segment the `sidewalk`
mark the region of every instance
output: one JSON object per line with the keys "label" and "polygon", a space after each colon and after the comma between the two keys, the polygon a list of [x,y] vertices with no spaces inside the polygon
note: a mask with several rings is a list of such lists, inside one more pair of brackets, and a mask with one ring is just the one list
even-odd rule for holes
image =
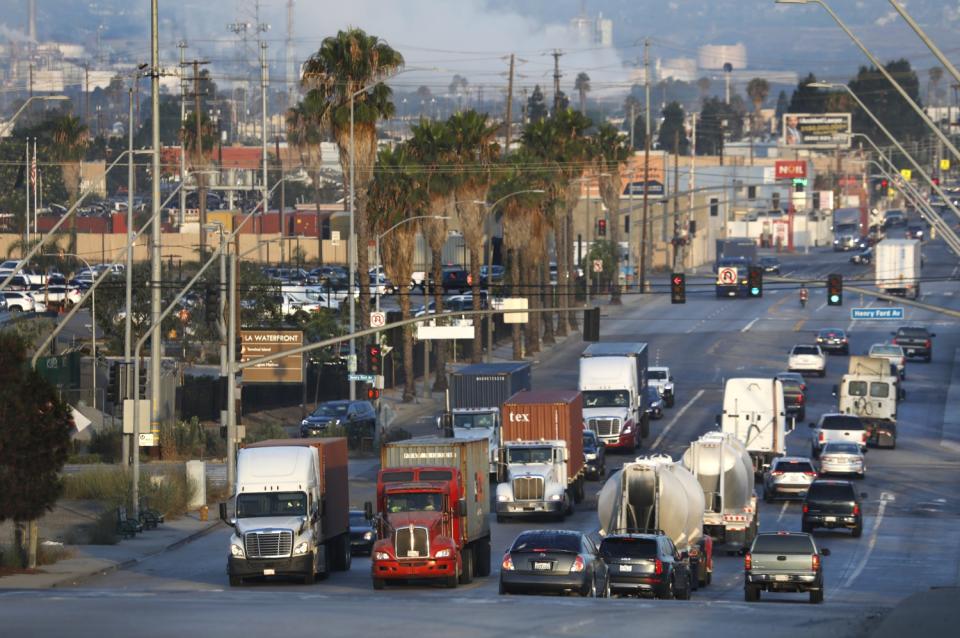
{"label": "sidewalk", "polygon": [[150,557],[175,548],[199,538],[222,524],[217,520],[200,521],[197,513],[192,512],[182,518],[161,524],[157,529],[147,530],[130,539],[125,539],[114,545],[66,545],[67,549],[74,552],[74,556],[56,563],[39,567],[35,573],[8,575],[0,578],[0,590],[45,589],[72,585],[84,579],[99,574],[130,567]]}

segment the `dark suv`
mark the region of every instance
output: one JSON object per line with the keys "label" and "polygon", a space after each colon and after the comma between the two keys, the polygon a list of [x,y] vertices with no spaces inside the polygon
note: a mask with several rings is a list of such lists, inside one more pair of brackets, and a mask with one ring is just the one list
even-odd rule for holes
{"label": "dark suv", "polygon": [[807,492],[802,511],[802,531],[811,532],[818,527],[851,529],[853,537],[862,536],[863,522],[860,498],[866,498],[866,493],[858,494],[850,481],[817,479],[813,482]]}
{"label": "dark suv", "polygon": [[761,591],[776,592],[809,592],[809,603],[822,603],[824,595],[824,581],[820,556],[830,555],[829,549],[819,549],[810,533],[781,532],[761,533],[757,535],[749,551],[744,558],[744,593],[746,602],[755,602],[760,599]]}
{"label": "dark suv", "polygon": [[611,592],[638,595],[650,595],[663,598],[689,599],[692,587],[691,575],[688,558],[680,553],[668,537],[661,534],[616,534],[605,537],[600,546],[600,555],[608,569]]}
{"label": "dark suv", "polygon": [[795,373],[787,373],[790,375],[776,375],[782,384],[784,396],[784,400],[787,416],[792,417],[799,421],[805,420],[805,413],[806,395],[805,397],[806,384],[798,380],[794,377]]}
{"label": "dark suv", "polygon": [[583,430],[583,449],[585,461],[585,471],[588,478],[599,480],[606,474],[605,460],[605,446],[599,439],[596,433],[591,430]]}
{"label": "dark suv", "polygon": [[343,427],[349,439],[356,439],[365,436],[372,436],[376,425],[376,413],[371,403],[367,401],[336,400],[319,404],[316,409],[300,423],[300,436],[305,438],[325,432],[330,427]]}
{"label": "dark suv", "polygon": [[923,327],[901,327],[893,334],[894,338],[893,343],[902,347],[905,358],[919,358],[929,363],[932,359],[932,340],[936,335]]}

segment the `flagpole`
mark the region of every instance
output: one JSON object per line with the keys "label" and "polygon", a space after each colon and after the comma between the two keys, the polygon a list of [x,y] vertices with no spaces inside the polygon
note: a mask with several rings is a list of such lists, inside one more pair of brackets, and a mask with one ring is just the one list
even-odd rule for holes
{"label": "flagpole", "polygon": [[38,234],[38,223],[37,190],[37,138],[34,136],[33,141],[34,144],[31,171],[31,179],[33,187],[34,226],[34,232]]}
{"label": "flagpole", "polygon": [[[25,177],[24,181],[26,208],[24,223],[24,235],[25,243],[28,244],[31,237],[30,230],[30,223],[31,219],[30,212],[30,184],[29,180],[30,162],[30,147],[29,138],[26,139],[26,155],[24,171]],[[28,251],[26,244],[23,248],[24,256]]]}

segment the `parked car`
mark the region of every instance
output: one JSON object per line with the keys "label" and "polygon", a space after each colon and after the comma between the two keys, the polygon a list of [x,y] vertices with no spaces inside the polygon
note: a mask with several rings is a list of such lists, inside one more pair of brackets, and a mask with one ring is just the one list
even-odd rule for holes
{"label": "parked car", "polygon": [[773,460],[768,470],[764,473],[763,490],[763,497],[766,502],[770,502],[779,497],[804,497],[810,486],[818,475],[811,460],[805,457],[792,457],[784,456]]}
{"label": "parked car", "polygon": [[376,536],[371,520],[367,518],[364,510],[350,510],[349,517],[351,552],[354,555],[370,555]]}
{"label": "parked car", "polygon": [[747,602],[760,601],[761,591],[809,593],[809,603],[818,604],[824,600],[824,581],[821,556],[830,556],[829,549],[818,549],[813,537],[808,533],[801,533],[781,531],[758,533],[744,559],[744,595]]}
{"label": "parked car", "polygon": [[844,330],[839,328],[826,328],[819,331],[817,335],[817,343],[822,350],[830,352],[840,352],[845,355],[849,355],[849,340]]}
{"label": "parked car", "polygon": [[892,344],[882,344],[878,343],[871,346],[868,352],[868,356],[874,357],[887,358],[891,363],[896,365],[898,375],[901,380],[905,380],[906,374],[906,358],[904,350],[900,345]]}
{"label": "parked car", "polygon": [[763,268],[764,272],[771,273],[780,274],[781,270],[781,265],[778,259],[772,256],[764,256],[759,259],[758,265],[759,265]]}
{"label": "parked car", "polygon": [[860,499],[867,497],[866,493],[857,493],[852,483],[846,480],[816,479],[810,487],[803,504],[801,525],[804,532],[811,532],[817,528],[843,528],[851,530],[853,537],[861,537],[863,528],[862,511]]}
{"label": "parked car", "polygon": [[923,240],[925,235],[925,229],[923,225],[917,224],[910,224],[907,229],[905,235],[907,239]]}
{"label": "parked car", "polygon": [[865,477],[865,464],[864,455],[867,449],[854,442],[840,441],[833,441],[823,446],[820,455],[820,475],[851,474],[861,479]]}
{"label": "parked car", "polygon": [[808,423],[812,431],[811,442],[812,456],[817,459],[828,442],[849,442],[858,444],[862,449],[866,449],[868,434],[866,427],[859,417],[853,415],[837,413],[827,413],[822,415],[816,423]]}
{"label": "parked car", "polygon": [[34,312],[36,308],[36,304],[33,297],[29,291],[21,291],[3,290],[2,294],[6,302],[6,310],[11,313],[28,312]]}
{"label": "parked car", "polygon": [[915,326],[904,326],[899,328],[896,332],[892,333],[894,337],[893,344],[902,347],[905,358],[920,358],[929,363],[932,359],[932,340],[937,334],[930,332],[927,328]]}
{"label": "parked car", "polygon": [[812,345],[800,344],[793,347],[790,352],[788,358],[788,371],[811,372],[818,374],[821,378],[825,376],[826,358],[822,350],[819,345]]}
{"label": "parked car", "polygon": [[[448,265],[443,267],[441,275],[441,286],[444,293],[455,292],[461,294],[470,290],[471,285],[469,272],[463,266],[457,265]],[[432,275],[428,275],[429,281],[429,286],[432,292],[434,285]]]}
{"label": "parked car", "polygon": [[495,285],[503,283],[505,272],[504,266],[500,265],[493,265],[489,267],[489,274],[487,265],[481,265],[480,269],[481,285],[485,287],[492,283]]}
{"label": "parked car", "polygon": [[322,403],[308,416],[302,420],[300,427],[300,436],[306,438],[321,433],[329,427],[343,426],[349,434],[356,431],[373,431],[376,425],[376,413],[372,404],[368,401],[335,400]]}
{"label": "parked car", "polygon": [[647,595],[665,599],[675,598],[685,600],[690,598],[692,583],[689,560],[679,552],[669,537],[663,534],[614,534],[603,538],[600,547],[600,555],[607,568],[609,576],[611,594]]}
{"label": "parked car", "polygon": [[658,392],[656,387],[651,386],[647,386],[646,391],[646,411],[650,419],[654,420],[661,419],[664,413],[665,402]]}
{"label": "parked car", "polygon": [[499,594],[527,592],[568,592],[591,597],[604,597],[610,594],[610,583],[606,563],[600,558],[598,548],[586,533],[572,530],[544,530],[523,531],[515,540],[502,559],[499,587]]}
{"label": "parked car", "polygon": [[606,474],[605,460],[605,446],[599,439],[596,433],[591,430],[584,430],[583,435],[583,443],[585,464],[587,477],[592,479],[599,480]]}

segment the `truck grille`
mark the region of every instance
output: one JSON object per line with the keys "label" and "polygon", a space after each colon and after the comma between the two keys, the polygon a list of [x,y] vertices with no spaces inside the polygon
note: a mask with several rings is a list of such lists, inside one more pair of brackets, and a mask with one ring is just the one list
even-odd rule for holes
{"label": "truck grille", "polygon": [[247,558],[259,559],[264,558],[282,558],[291,556],[293,535],[291,531],[264,531],[262,532],[249,532],[244,535],[244,547]]}
{"label": "truck grille", "polygon": [[520,477],[513,480],[513,488],[515,500],[543,500],[544,496],[544,479],[541,477]]}
{"label": "truck grille", "polygon": [[621,427],[620,419],[610,418],[596,418],[594,419],[589,419],[588,423],[590,428],[598,434],[596,435],[603,437],[619,435]]}
{"label": "truck grille", "polygon": [[397,529],[395,533],[395,546],[396,556],[401,559],[406,558],[421,558],[429,556],[429,540],[427,528],[410,526]]}

